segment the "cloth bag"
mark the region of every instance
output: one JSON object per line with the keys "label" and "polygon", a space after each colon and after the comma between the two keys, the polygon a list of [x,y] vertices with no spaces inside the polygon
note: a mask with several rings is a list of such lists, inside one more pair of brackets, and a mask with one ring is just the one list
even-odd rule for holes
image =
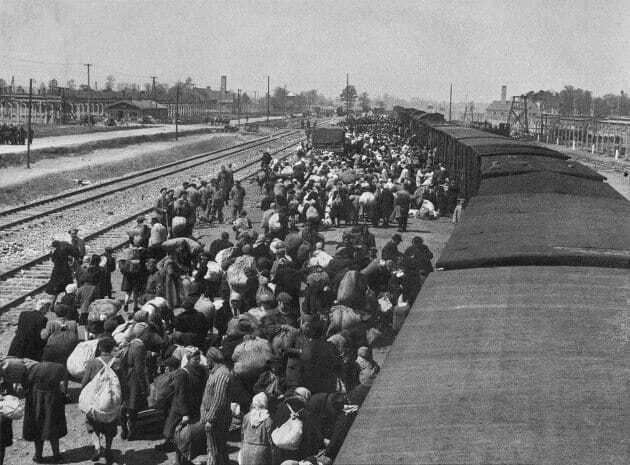
{"label": "cloth bag", "polygon": [[119,416],[122,401],[121,386],[118,378],[111,366],[116,359],[112,358],[107,364],[101,358],[97,359],[104,365],[96,375],[83,389],[79,397],[79,407],[81,411],[95,420],[104,423],[110,423],[116,420]]}
{"label": "cloth bag", "polygon": [[280,426],[272,431],[271,436],[273,444],[280,449],[293,451],[298,450],[302,439],[303,431],[303,422],[298,418],[301,411],[295,412],[288,403],[286,404],[290,412],[290,418]]}
{"label": "cloth bag", "polygon": [[96,351],[97,349],[98,339],[91,340],[80,342],[75,348],[66,361],[66,367],[69,374],[76,379],[81,379],[84,375],[87,363],[91,360],[95,358]]}

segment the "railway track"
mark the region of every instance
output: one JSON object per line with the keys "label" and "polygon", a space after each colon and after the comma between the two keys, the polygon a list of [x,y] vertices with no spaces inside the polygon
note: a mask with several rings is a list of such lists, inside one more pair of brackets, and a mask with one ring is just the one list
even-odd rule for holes
{"label": "railway track", "polygon": [[[11,268],[0,274],[0,315],[22,303],[27,299],[43,291],[50,277],[52,266],[50,259],[50,253],[46,253]],[[115,250],[120,249],[129,243],[127,233],[135,224],[135,219],[140,215],[144,215],[153,211],[153,206],[140,208],[132,213],[85,236],[86,254],[103,253],[105,247],[111,247]],[[177,167],[175,172],[180,172],[205,163],[217,161],[231,155],[244,152],[255,147],[285,138],[289,138],[289,143],[272,152],[272,154],[279,154],[294,146],[300,139],[294,138],[300,131],[287,131],[271,140],[267,137],[243,144],[239,144],[238,148],[225,149],[196,156],[192,166]],[[71,197],[71,193],[58,199],[43,203],[48,210],[57,212],[73,207],[79,200]],[[259,161],[257,156],[251,161],[246,161],[235,169],[234,173],[245,173],[240,179],[244,180],[253,176],[257,171]],[[80,192],[90,191],[90,198],[79,203],[84,203],[108,195],[94,189],[85,189]],[[134,187],[125,183],[125,187],[111,183],[109,193],[116,192]],[[146,173],[151,179],[162,178],[165,174],[157,174],[157,168],[150,173]],[[220,152],[220,156],[208,160],[200,161],[202,156],[215,155]],[[39,218],[46,215],[38,211],[30,215]],[[140,181],[136,176],[130,183],[137,186]],[[65,206],[53,205],[54,202],[65,201]],[[142,184],[151,182],[145,178]],[[28,212],[28,207],[20,211]],[[22,223],[33,220],[24,219]],[[191,162],[192,157],[186,160]],[[288,154],[280,157],[285,158]]]}
{"label": "railway track", "polygon": [[25,204],[0,211],[0,231],[6,231],[25,223],[37,220],[55,213],[131,188],[210,162],[214,162],[253,148],[274,142],[295,133],[291,130],[241,143],[231,147],[195,155],[182,160],[143,170],[82,188],[54,195]]}

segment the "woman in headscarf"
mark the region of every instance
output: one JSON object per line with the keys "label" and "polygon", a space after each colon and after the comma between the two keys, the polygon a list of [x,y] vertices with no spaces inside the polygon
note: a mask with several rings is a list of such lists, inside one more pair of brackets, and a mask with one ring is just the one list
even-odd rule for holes
{"label": "woman in headscarf", "polygon": [[22,311],[19,316],[16,332],[9,349],[8,354],[10,356],[21,358],[28,358],[32,360],[41,361],[43,351],[46,341],[42,340],[40,336],[41,332],[46,326],[48,320],[45,315],[48,308],[48,304],[42,301],[38,301],[34,309],[29,311]]}
{"label": "woman in headscarf", "polygon": [[239,465],[270,465],[272,448],[271,435],[273,428],[273,422],[267,409],[268,403],[266,393],[262,392],[255,395],[252,400],[251,406],[251,410],[244,416],[241,431],[242,448],[241,448]]}

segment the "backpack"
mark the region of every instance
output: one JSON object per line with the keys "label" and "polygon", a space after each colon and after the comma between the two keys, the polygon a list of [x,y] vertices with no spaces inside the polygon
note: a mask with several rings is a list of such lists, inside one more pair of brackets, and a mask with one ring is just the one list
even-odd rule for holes
{"label": "backpack", "polygon": [[74,379],[81,379],[84,375],[87,363],[91,360],[95,358],[96,351],[97,349],[98,339],[91,340],[80,342],[75,348],[67,359],[66,366],[68,372]]}
{"label": "backpack", "polygon": [[272,431],[271,438],[274,445],[280,449],[293,451],[298,450],[302,439],[303,431],[303,422],[299,419],[299,415],[302,411],[302,409],[297,412],[296,413],[287,402],[287,406],[290,412],[290,418],[280,426]]}
{"label": "backpack", "polygon": [[116,420],[119,416],[122,400],[120,381],[111,366],[116,359],[112,358],[107,364],[101,358],[97,358],[104,365],[96,375],[83,389],[79,397],[79,408],[83,413],[97,421],[104,423],[110,423]]}

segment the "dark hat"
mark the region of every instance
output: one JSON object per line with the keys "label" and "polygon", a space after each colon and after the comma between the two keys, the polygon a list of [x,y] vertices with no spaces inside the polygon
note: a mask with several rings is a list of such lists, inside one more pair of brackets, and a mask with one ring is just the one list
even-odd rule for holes
{"label": "dark hat", "polygon": [[402,237],[401,235],[396,233],[392,236],[392,240],[398,242],[402,242]]}
{"label": "dark hat", "polygon": [[144,222],[146,218],[144,218],[146,217],[142,215],[138,217],[137,217],[136,221],[139,222]]}

